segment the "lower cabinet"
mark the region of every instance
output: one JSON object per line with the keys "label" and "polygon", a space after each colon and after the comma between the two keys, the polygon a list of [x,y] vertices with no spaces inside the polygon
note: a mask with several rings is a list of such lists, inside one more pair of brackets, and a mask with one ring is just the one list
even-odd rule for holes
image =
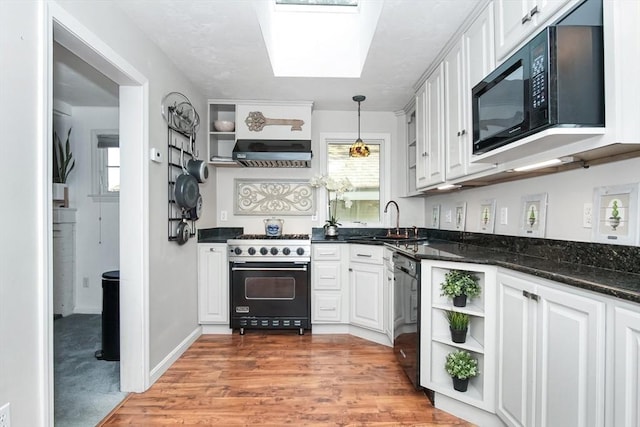
{"label": "lower cabinet", "polygon": [[383,319],[384,331],[388,338],[390,343],[394,343],[394,315],[393,311],[394,303],[394,285],[395,279],[393,257],[393,250],[385,248],[383,257],[384,265],[383,296]]}
{"label": "lower cabinet", "polygon": [[198,315],[199,323],[204,324],[229,324],[229,293],[228,274],[229,266],[228,261],[227,244],[198,244]]}
{"label": "lower cabinet", "polygon": [[383,314],[384,308],[384,275],[383,254],[384,248],[380,246],[374,246],[351,244],[350,249],[349,271],[350,303],[350,324],[371,329],[378,332],[384,332],[384,318]]}
{"label": "lower cabinet", "polygon": [[581,294],[578,290],[565,291],[566,286],[530,276],[504,270],[498,272],[498,391],[497,414],[508,426],[604,426],[605,318],[605,303]]}
{"label": "lower cabinet", "polygon": [[613,399],[614,405],[613,412],[614,416],[613,425],[623,427],[636,427],[640,425],[640,306],[628,304],[615,304],[613,308],[614,334],[614,350]]}
{"label": "lower cabinet", "polygon": [[348,323],[348,307],[346,307],[348,296],[345,281],[346,271],[343,252],[347,245],[343,244],[323,244],[312,244],[312,269],[311,273],[312,289],[312,324],[325,324]]}

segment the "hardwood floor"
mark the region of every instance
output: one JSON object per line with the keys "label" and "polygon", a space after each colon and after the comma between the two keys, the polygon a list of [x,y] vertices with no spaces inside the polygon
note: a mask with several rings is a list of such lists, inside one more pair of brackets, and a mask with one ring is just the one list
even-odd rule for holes
{"label": "hardwood floor", "polygon": [[202,335],[183,355],[146,393],[132,394],[100,424],[106,426],[128,425],[145,426],[187,424],[230,426],[248,425],[255,426],[309,425],[326,426],[470,426],[466,422],[433,407],[423,393],[416,392],[394,358],[392,349],[349,335],[298,335],[290,331],[263,332],[247,331],[246,335]]}

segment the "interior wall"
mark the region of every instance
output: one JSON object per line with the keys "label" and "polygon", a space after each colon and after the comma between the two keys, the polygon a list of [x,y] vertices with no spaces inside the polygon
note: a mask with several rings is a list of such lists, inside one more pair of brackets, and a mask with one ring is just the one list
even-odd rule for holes
{"label": "interior wall", "polygon": [[[168,196],[167,151],[167,127],[160,113],[162,98],[169,92],[176,91],[184,93],[191,101],[202,118],[206,117],[206,103],[199,90],[180,72],[172,61],[152,42],[111,2],[93,2],[59,1],[61,6],[124,59],[149,79],[148,90],[149,117],[146,126],[150,149],[155,148],[163,155],[160,163],[150,162],[148,166],[149,258],[149,365],[152,370],[198,327],[197,318],[197,304],[196,243],[194,238],[182,246],[168,240],[167,211]],[[206,152],[205,137],[207,128],[202,125],[196,139],[200,152]],[[206,221],[207,210],[203,211],[203,221]],[[121,214],[121,227],[124,219]]]}
{"label": "interior wall", "polygon": [[43,42],[37,35],[45,27],[42,2],[28,1],[0,1],[0,96],[0,115],[3,119],[2,156],[8,160],[0,170],[0,179],[3,183],[2,198],[9,207],[0,211],[3,227],[0,251],[0,335],[3,341],[0,352],[0,405],[11,403],[11,423],[15,426],[44,426],[48,416],[48,402],[45,390],[48,385],[45,362],[47,349],[45,316],[53,315],[48,308],[41,305],[48,291],[44,285],[48,274],[46,260],[50,250],[45,234],[47,218],[43,204],[45,191],[51,180],[47,174],[51,171],[43,145],[43,124],[49,120],[44,117],[44,100],[42,92],[43,72],[41,64]]}
{"label": "interior wall", "polygon": [[[618,162],[558,173],[550,175],[455,192],[443,195],[427,196],[425,200],[425,212],[431,212],[434,205],[441,204],[440,219],[440,229],[455,230],[455,224],[444,222],[447,210],[454,210],[455,203],[467,202],[466,226],[465,231],[480,232],[480,203],[486,199],[496,199],[496,211],[495,234],[510,235],[519,235],[523,207],[522,196],[548,193],[548,205],[546,217],[546,238],[587,242],[591,241],[592,229],[583,227],[583,209],[585,203],[592,203],[594,188],[599,187],[635,183],[639,182],[640,159],[637,158]],[[500,212],[501,208],[507,208],[507,225],[500,224]]]}
{"label": "interior wall", "polygon": [[[296,169],[262,168],[216,168],[217,182],[217,226],[225,226],[244,227],[246,233],[264,233],[264,225],[262,220],[270,216],[256,216],[234,215],[234,179],[238,178],[262,180],[293,179],[307,180],[325,170],[320,163],[321,141],[321,133],[353,133],[354,139],[357,134],[357,111],[339,111],[313,110],[312,115],[312,147],[313,155],[311,168]],[[401,193],[402,180],[404,176],[400,173],[404,160],[404,156],[399,144],[404,144],[404,136],[398,137],[399,123],[402,119],[392,112],[369,112],[361,111],[361,133],[387,133],[391,135],[391,191],[391,196],[396,198],[401,210],[401,224],[409,226],[423,224],[422,201],[417,199],[400,199],[396,196]],[[313,222],[311,216],[292,216],[274,215],[285,220],[283,228],[285,233],[309,233],[312,227],[320,227],[324,225],[323,214],[319,211],[317,220]],[[220,211],[226,211],[228,220],[220,221]],[[317,210],[323,209],[323,202],[316,199]],[[385,224],[392,223],[386,214],[383,218]],[[395,215],[391,220],[395,222]]]}
{"label": "interior wall", "polygon": [[[112,107],[73,107],[71,143],[76,165],[69,178],[70,207],[77,209],[76,238],[75,313],[101,313],[102,295],[101,277],[104,272],[119,269],[119,199],[101,201],[92,197],[93,187],[92,130],[117,130],[119,126],[119,109]],[[87,282],[85,287],[85,277]]]}

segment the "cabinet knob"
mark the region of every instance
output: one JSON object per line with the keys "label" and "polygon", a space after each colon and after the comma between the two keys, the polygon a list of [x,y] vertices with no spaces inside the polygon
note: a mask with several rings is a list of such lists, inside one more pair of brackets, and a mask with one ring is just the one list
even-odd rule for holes
{"label": "cabinet knob", "polygon": [[461,131],[458,131],[457,134],[457,136],[461,136],[462,135]]}
{"label": "cabinet knob", "polygon": [[534,6],[531,10],[529,15],[532,17],[533,16],[538,13],[539,13],[538,6]]}
{"label": "cabinet knob", "polygon": [[522,24],[526,24],[528,22],[532,20],[530,19],[532,19],[530,14],[529,13],[523,17],[522,20]]}
{"label": "cabinet knob", "polygon": [[464,128],[461,132],[461,135],[465,135],[466,134],[466,130]]}

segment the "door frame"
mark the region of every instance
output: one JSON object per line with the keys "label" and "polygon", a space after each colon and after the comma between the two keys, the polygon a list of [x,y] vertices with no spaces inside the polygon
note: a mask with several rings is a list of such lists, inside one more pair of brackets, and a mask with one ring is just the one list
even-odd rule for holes
{"label": "door frame", "polygon": [[[149,366],[149,181],[147,156],[149,144],[148,128],[149,106],[149,90],[147,78],[58,4],[46,1],[46,31],[44,35],[44,85],[45,109],[42,126],[45,130],[42,140],[42,152],[47,154],[47,176],[52,176],[52,167],[53,55],[53,42],[56,41],[118,84],[120,101],[119,116],[121,164],[121,181],[126,184],[121,188],[119,205],[120,225],[120,322],[127,327],[120,329],[120,382],[122,392],[144,392],[150,384]],[[47,343],[44,372],[49,372],[43,382],[48,402],[49,425],[53,424],[54,395],[53,388],[53,363],[52,240],[52,185],[49,178],[47,190],[42,192],[45,199],[41,205],[46,209],[42,216],[47,219],[47,239],[48,245],[46,290],[43,294],[44,320],[45,324],[43,341]]]}

